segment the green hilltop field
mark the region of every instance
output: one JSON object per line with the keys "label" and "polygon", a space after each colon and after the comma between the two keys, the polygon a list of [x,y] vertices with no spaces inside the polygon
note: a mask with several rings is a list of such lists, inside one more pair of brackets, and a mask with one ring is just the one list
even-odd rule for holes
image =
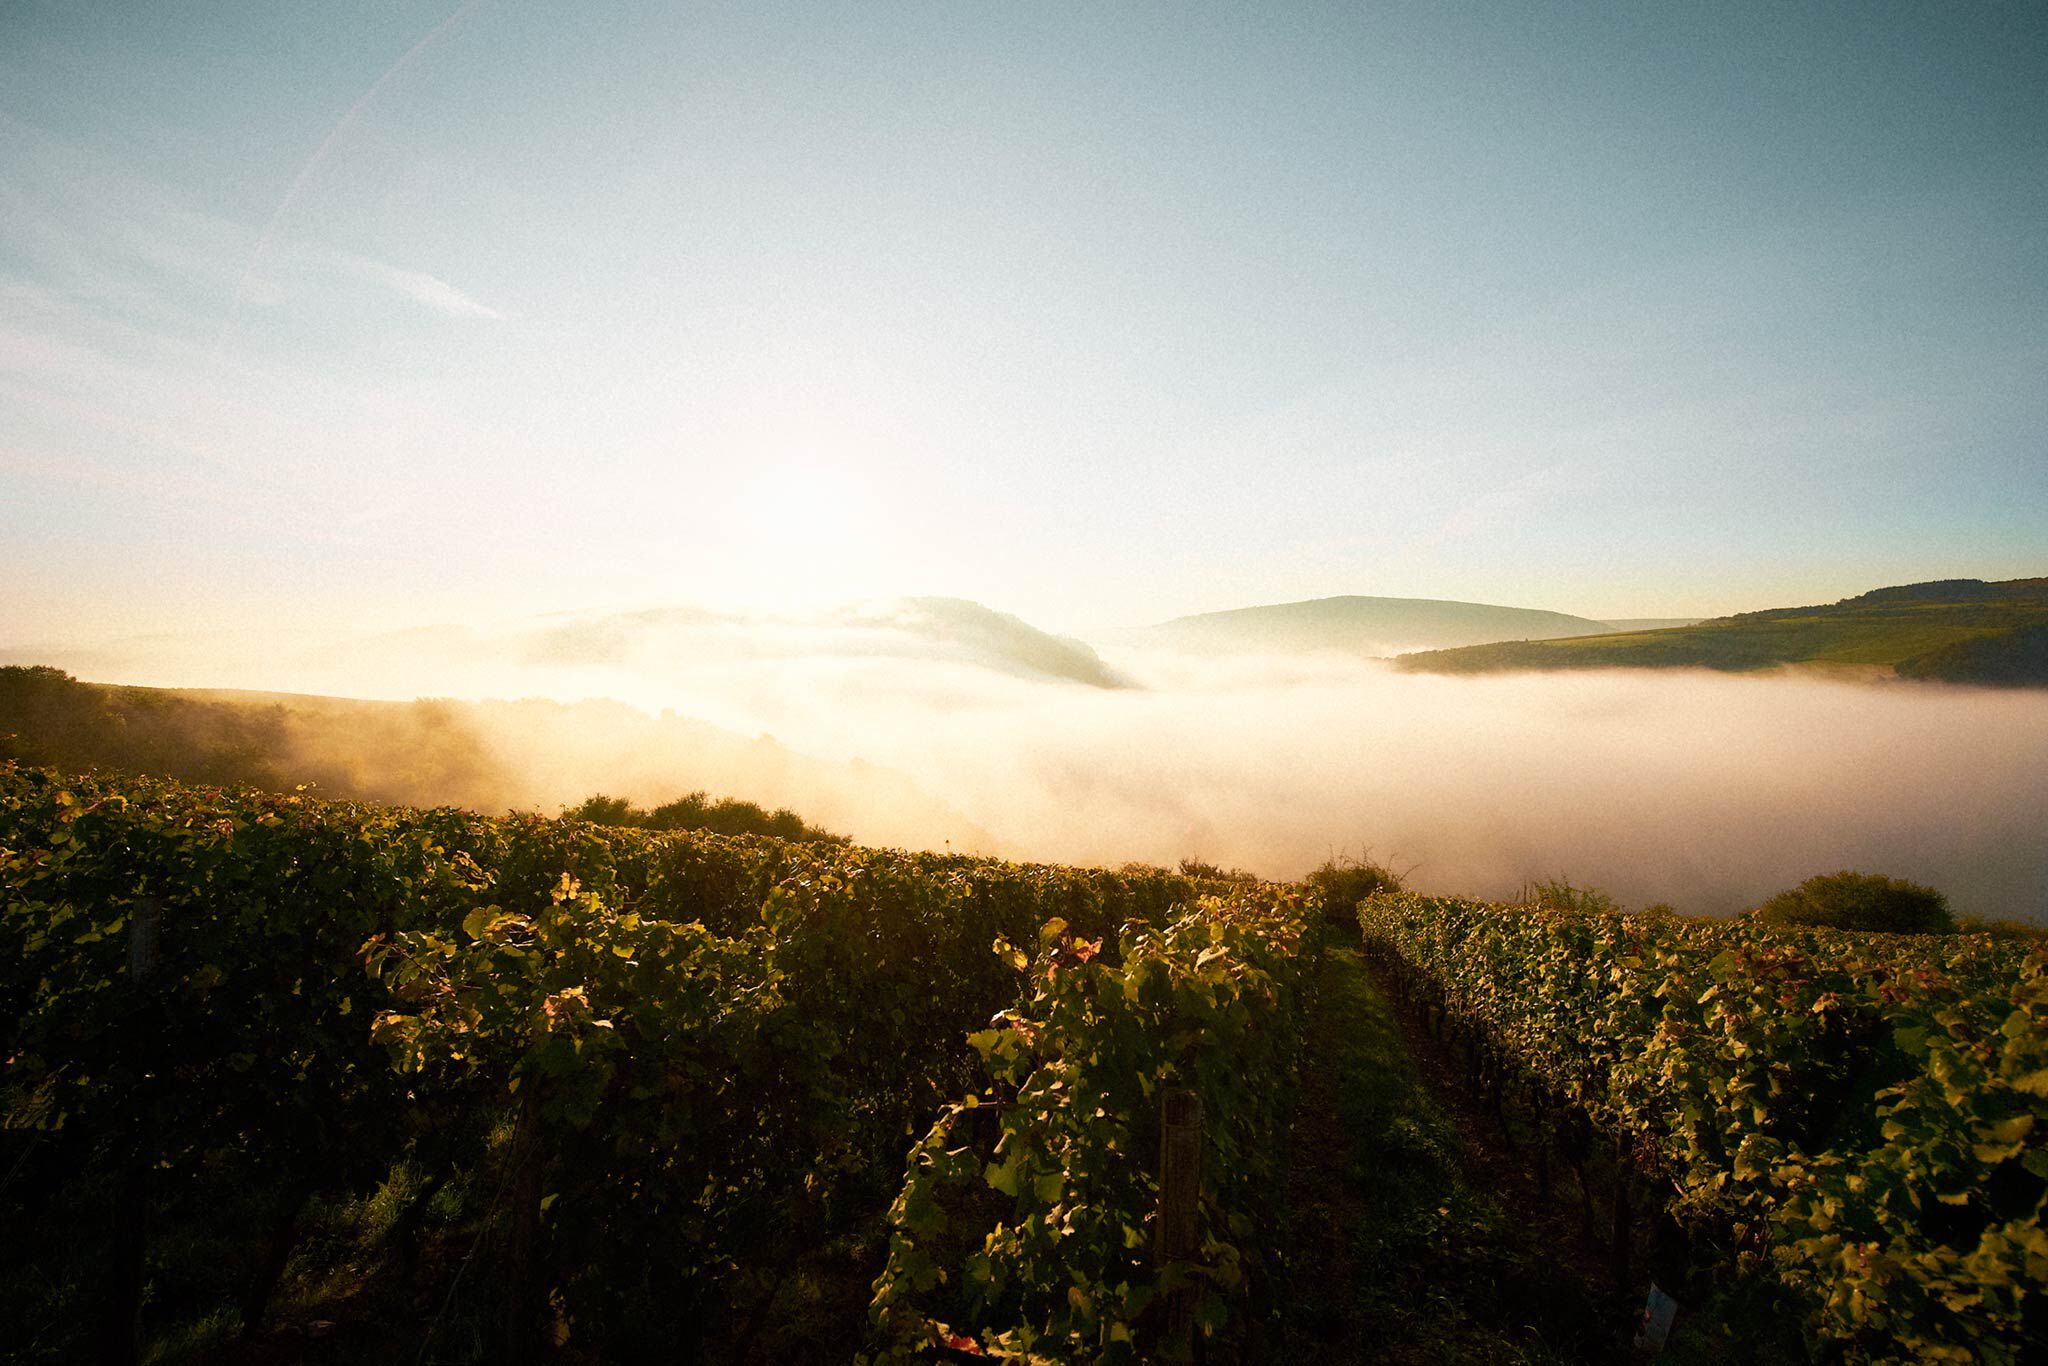
{"label": "green hilltop field", "polygon": [[1900,678],[1991,686],[2048,687],[2048,577],[1995,582],[1948,580],[1878,589],[1831,605],[1773,609],[1712,619],[1689,626],[1560,639],[1512,641],[1401,655],[1395,665],[1406,671],[1463,674],[1512,671],[1606,668],[1703,668],[1737,673],[1793,665],[1846,672],[1888,671]]}
{"label": "green hilltop field", "polygon": [[1178,618],[1137,633],[1141,641],[1200,651],[1336,652],[1377,657],[1403,647],[1452,648],[1508,639],[1597,635],[1612,630],[1612,624],[1559,612],[1455,601],[1351,595],[1234,609]]}

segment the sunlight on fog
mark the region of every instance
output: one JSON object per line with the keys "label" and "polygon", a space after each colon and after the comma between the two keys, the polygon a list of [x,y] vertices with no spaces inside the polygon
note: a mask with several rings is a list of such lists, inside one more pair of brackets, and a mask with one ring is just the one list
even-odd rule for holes
{"label": "sunlight on fog", "polygon": [[1291,878],[1334,852],[1372,850],[1429,890],[1508,896],[1526,879],[1564,874],[1638,905],[1662,900],[1698,913],[1734,911],[1811,874],[1847,867],[1915,878],[1944,889],[1962,912],[2039,917],[2048,864],[2037,815],[2048,803],[2048,696],[1828,680],[1813,676],[1614,672],[1457,678],[1395,674],[1376,662],[1332,656],[1197,655],[1082,645],[973,604],[927,599],[777,618],[685,610],[539,619],[501,630],[434,628],[357,641],[152,642],[54,662],[88,676],[186,686],[235,686],[365,697],[621,699],[628,706],[557,714],[488,707],[477,712],[499,775],[460,799],[540,806],[570,803],[600,788],[651,803],[697,787],[784,805],[862,840],[967,847],[1048,861],[1169,863],[1188,855]]}

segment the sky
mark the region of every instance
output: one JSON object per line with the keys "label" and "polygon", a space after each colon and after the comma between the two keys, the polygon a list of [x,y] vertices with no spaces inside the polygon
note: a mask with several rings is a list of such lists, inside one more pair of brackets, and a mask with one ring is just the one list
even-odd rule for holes
{"label": "sky", "polygon": [[2048,574],[2048,7],[2034,4],[1369,5],[543,4],[521,0],[292,4],[0,1],[0,644],[251,625],[388,626],[570,609],[955,594],[1070,632],[1340,593],[1463,599],[1605,617],[1688,616],[1837,599],[1887,582]]}

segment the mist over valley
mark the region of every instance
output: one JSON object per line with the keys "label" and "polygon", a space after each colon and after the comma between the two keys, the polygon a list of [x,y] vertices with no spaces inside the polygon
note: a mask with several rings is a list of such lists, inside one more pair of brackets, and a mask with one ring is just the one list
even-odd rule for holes
{"label": "mist over valley", "polygon": [[[1591,635],[1602,622],[1474,604],[1351,598],[1231,612],[1081,642],[969,601],[927,598],[775,614],[682,607],[548,616],[483,627],[430,627],[325,641],[315,636],[132,640],[37,658],[85,677],[200,690],[191,696],[283,710],[288,766],[345,794],[416,803],[553,811],[600,791],[650,806],[697,788],[792,810],[863,842],[1105,866],[1192,858],[1290,879],[1340,852],[1367,852],[1407,869],[1418,889],[1501,898],[1560,874],[1638,906],[1662,902],[1698,914],[1731,914],[1813,873],[1871,866],[1942,888],[1965,913],[2048,920],[2048,851],[2034,814],[2048,805],[2048,692],[1872,681],[1867,671],[1648,669],[1429,676],[1369,655],[1393,621],[1418,643],[1550,626]],[[222,687],[290,695],[229,697]]]}

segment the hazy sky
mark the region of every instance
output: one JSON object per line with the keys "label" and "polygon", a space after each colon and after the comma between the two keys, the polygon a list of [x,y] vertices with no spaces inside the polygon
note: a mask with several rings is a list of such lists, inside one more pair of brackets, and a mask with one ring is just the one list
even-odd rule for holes
{"label": "hazy sky", "polygon": [[1343,592],[1458,598],[1605,616],[1697,614],[1840,597],[1885,582],[2048,573],[2048,14],[2041,3],[1664,5],[1141,5],[434,3],[0,3],[0,642],[236,621],[417,621],[564,607],[926,592],[971,596],[1061,630]]}

